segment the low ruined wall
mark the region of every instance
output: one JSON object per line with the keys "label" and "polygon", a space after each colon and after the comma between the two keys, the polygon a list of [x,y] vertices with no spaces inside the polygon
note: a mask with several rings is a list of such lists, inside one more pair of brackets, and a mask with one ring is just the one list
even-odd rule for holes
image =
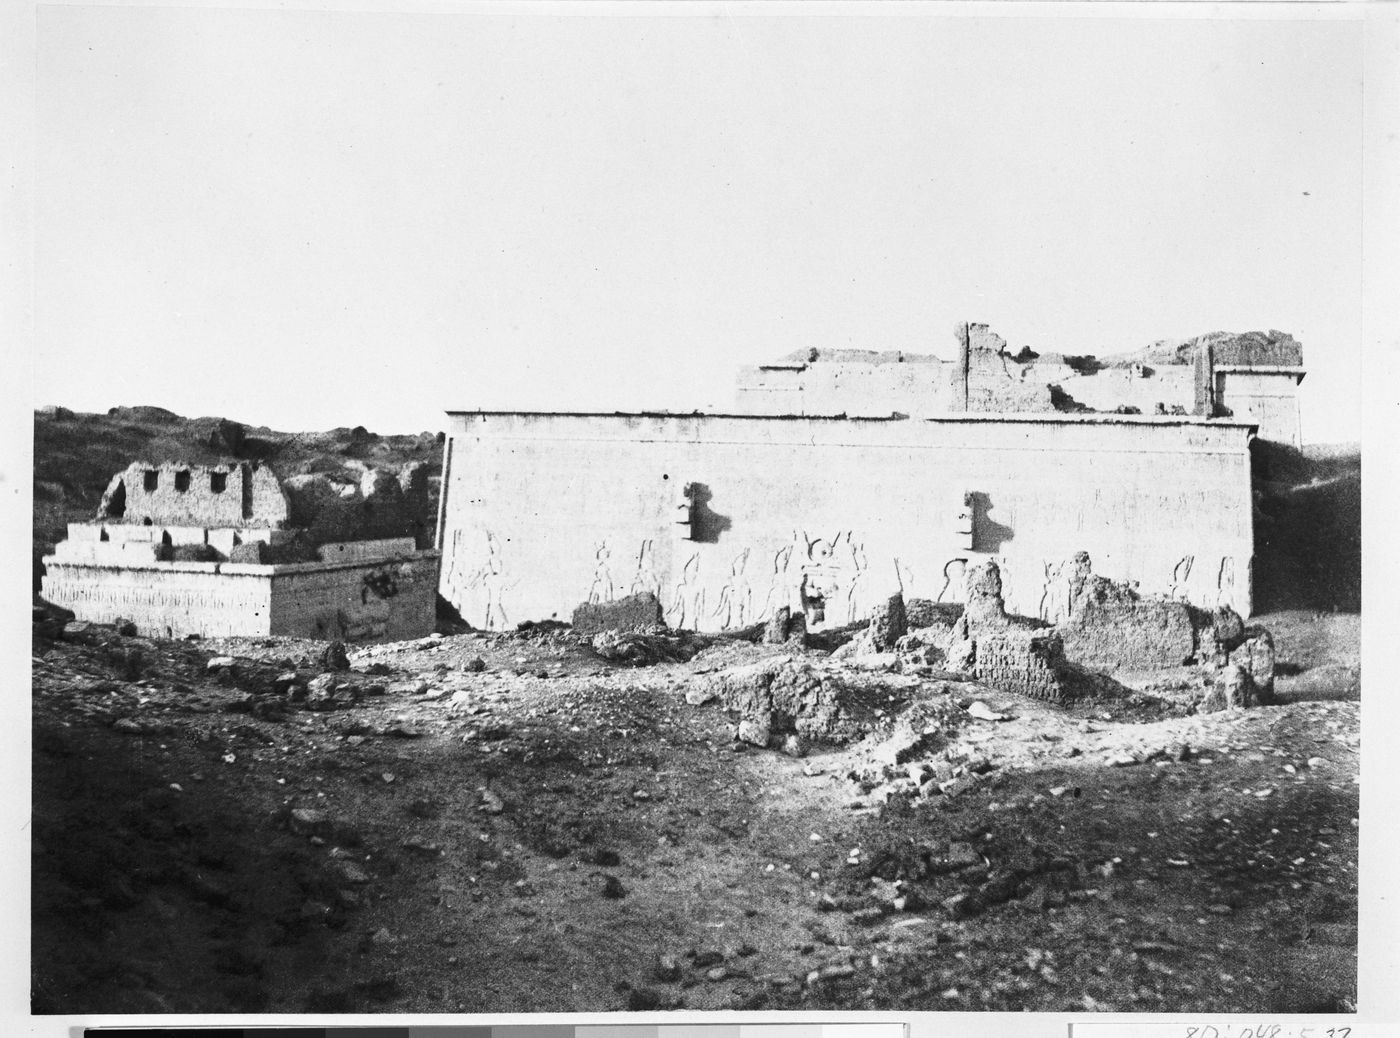
{"label": "low ruined wall", "polygon": [[[207,637],[277,635],[362,641],[398,640],[426,635],[433,629],[438,555],[430,550],[388,560],[344,564],[246,565],[232,563],[126,562],[120,565],[77,562],[57,556],[48,556],[41,593],[48,601],[72,610],[81,619],[109,624],[119,618],[132,621],[143,636],[178,637],[194,634]],[[101,542],[103,548],[122,547]]]}
{"label": "low ruined wall", "polygon": [[1087,603],[1068,620],[1057,627],[1066,657],[1073,662],[1098,670],[1152,669],[1182,665],[1192,658],[1196,649],[1196,637],[1189,606],[1183,602],[1163,600],[1141,600],[1134,602]]}
{"label": "low ruined wall", "polygon": [[1057,703],[1073,694],[1062,673],[1065,653],[1058,635],[1052,632],[1007,628],[999,631],[979,631],[975,637],[975,652],[973,671],[979,681],[1001,690]]}
{"label": "low ruined wall", "polygon": [[901,420],[776,417],[469,413],[450,416],[450,465],[444,480],[441,591],[473,626],[505,630],[524,620],[569,619],[577,605],[651,591],[663,604],[668,625],[701,630],[739,629],[765,620],[784,606],[796,615],[819,594],[824,627],[860,621],[894,592],[935,602],[960,601],[963,570],[990,557],[999,561],[1007,610],[1047,620],[1054,600],[1054,570],[1079,549],[1092,549],[1095,572],[1211,609],[1225,603],[1248,616],[1253,542],[1248,426],[1186,418],[1038,415]]}

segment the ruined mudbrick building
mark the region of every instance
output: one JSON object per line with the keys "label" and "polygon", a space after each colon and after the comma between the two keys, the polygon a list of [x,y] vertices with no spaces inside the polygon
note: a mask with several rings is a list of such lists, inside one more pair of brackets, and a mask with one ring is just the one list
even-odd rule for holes
{"label": "ruined mudbrick building", "polygon": [[935,602],[959,600],[965,570],[992,558],[998,563],[1007,610],[1057,623],[1068,618],[1067,592],[1087,550],[1095,571],[1144,594],[1250,615],[1252,558],[1251,442],[1256,436],[1296,446],[1301,440],[1295,391],[1303,375],[1300,347],[1283,333],[1216,334],[1105,359],[1012,351],[984,325],[958,327],[955,360],[913,354],[815,350],[739,373],[736,409],[728,414],[451,412],[440,502],[441,593],[474,626],[499,629],[527,619],[568,618],[576,607],[650,591],[673,626],[703,630],[742,629],[787,607],[817,629],[858,621],[894,591]]}
{"label": "ruined mudbrick building", "polygon": [[[418,548],[412,536],[364,536],[391,529],[378,518],[398,506],[406,490],[394,482],[392,494],[381,489],[382,474],[368,473],[365,492],[351,505],[333,511],[320,499],[329,492],[304,476],[285,488],[269,468],[250,461],[203,467],[168,463],[153,465],[138,462],[112,477],[94,522],[68,524],[68,536],[44,562],[43,598],[95,622],[129,621],[150,637],[282,635],[351,641],[393,640],[426,635],[434,624],[438,553]],[[308,529],[320,530],[333,515],[344,541],[308,536]],[[404,480],[408,491],[423,480],[416,469]],[[291,525],[298,512],[305,525]]]}

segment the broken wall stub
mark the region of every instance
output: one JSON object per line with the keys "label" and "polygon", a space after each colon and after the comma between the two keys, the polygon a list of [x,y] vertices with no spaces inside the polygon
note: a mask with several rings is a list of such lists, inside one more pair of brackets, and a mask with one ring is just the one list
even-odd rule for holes
{"label": "broken wall stub", "polygon": [[1067,672],[1063,645],[1058,634],[1052,631],[1008,627],[1000,630],[983,630],[974,637],[973,673],[979,680],[998,689],[1051,702],[1061,702],[1073,697],[1074,687],[1072,676]]}
{"label": "broken wall stub", "polygon": [[202,467],[168,462],[155,465],[137,461],[112,478],[102,497],[97,516],[102,523],[202,527],[282,527],[287,521],[290,509],[280,483],[272,471],[252,461]]}
{"label": "broken wall stub", "polygon": [[572,627],[576,634],[591,636],[604,631],[626,632],[645,631],[664,625],[663,611],[660,602],[654,594],[648,591],[609,601],[593,603],[585,602],[576,607],[572,615]]}
{"label": "broken wall stub", "polygon": [[1164,598],[1144,598],[1128,587],[1094,574],[1088,553],[1079,552],[1057,568],[1056,625],[1067,660],[1104,671],[1154,669],[1184,665],[1195,657],[1199,648],[1198,627],[1189,604]]}
{"label": "broken wall stub", "polygon": [[1256,701],[1261,704],[1271,704],[1275,698],[1275,678],[1276,656],[1273,638],[1267,629],[1260,627],[1248,627],[1241,643],[1228,654],[1228,665],[1240,666],[1251,678]]}

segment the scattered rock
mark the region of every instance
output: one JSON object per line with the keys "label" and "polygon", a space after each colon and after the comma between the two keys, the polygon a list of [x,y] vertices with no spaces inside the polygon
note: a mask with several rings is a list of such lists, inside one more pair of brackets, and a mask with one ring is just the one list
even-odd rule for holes
{"label": "scattered rock", "polygon": [[769,718],[760,715],[753,717],[745,718],[739,722],[737,734],[738,739],[759,747],[767,747],[772,739],[771,722]]}
{"label": "scattered rock", "polygon": [[350,669],[350,663],[344,643],[338,640],[329,642],[320,657],[320,662],[323,668],[328,671],[346,671]]}

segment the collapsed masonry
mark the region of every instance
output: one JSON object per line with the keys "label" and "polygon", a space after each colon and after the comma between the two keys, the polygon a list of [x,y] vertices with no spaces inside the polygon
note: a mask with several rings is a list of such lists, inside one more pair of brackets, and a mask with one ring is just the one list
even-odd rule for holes
{"label": "collapsed masonry", "polygon": [[1304,375],[1301,346],[1283,332],[1212,333],[1187,340],[1163,340],[1141,350],[1103,357],[1034,350],[1028,346],[1012,352],[1006,340],[982,323],[963,323],[955,328],[955,358],[948,362],[932,354],[848,349],[804,349],[772,363],[740,369],[737,387],[740,409],[752,413],[814,414],[818,413],[887,414],[892,410],[919,417],[955,413],[1023,413],[1028,412],[1107,413],[1242,418],[1258,424],[1260,439],[1301,446],[1296,390]]}
{"label": "collapsed masonry", "polygon": [[405,639],[427,635],[434,625],[438,552],[420,549],[423,504],[427,501],[427,472],[417,463],[396,474],[367,471],[358,486],[337,489],[322,476],[296,477],[284,485],[268,467],[251,461],[202,466],[135,463],[113,477],[104,493],[95,522],[68,524],[68,536],[45,561],[42,597],[88,621],[133,623],[143,634],[166,637],[279,635],[359,642]]}
{"label": "collapsed masonry", "polygon": [[1232,690],[1223,697],[1213,692],[1201,705],[1204,710],[1263,704],[1273,699],[1275,662],[1272,637],[1265,628],[1247,626],[1231,609],[1208,611],[1178,601],[1141,598],[1128,588],[1094,575],[1088,554],[1080,552],[1065,563],[1073,576],[1067,614],[1061,624],[1006,613],[997,564],[991,560],[968,571],[965,607],[952,625],[911,632],[891,644],[894,649],[937,642],[947,668],[971,672],[978,680],[1002,690],[1052,702],[1093,699],[1122,689],[1104,671],[1148,671],[1193,663],[1224,670],[1221,685]]}

